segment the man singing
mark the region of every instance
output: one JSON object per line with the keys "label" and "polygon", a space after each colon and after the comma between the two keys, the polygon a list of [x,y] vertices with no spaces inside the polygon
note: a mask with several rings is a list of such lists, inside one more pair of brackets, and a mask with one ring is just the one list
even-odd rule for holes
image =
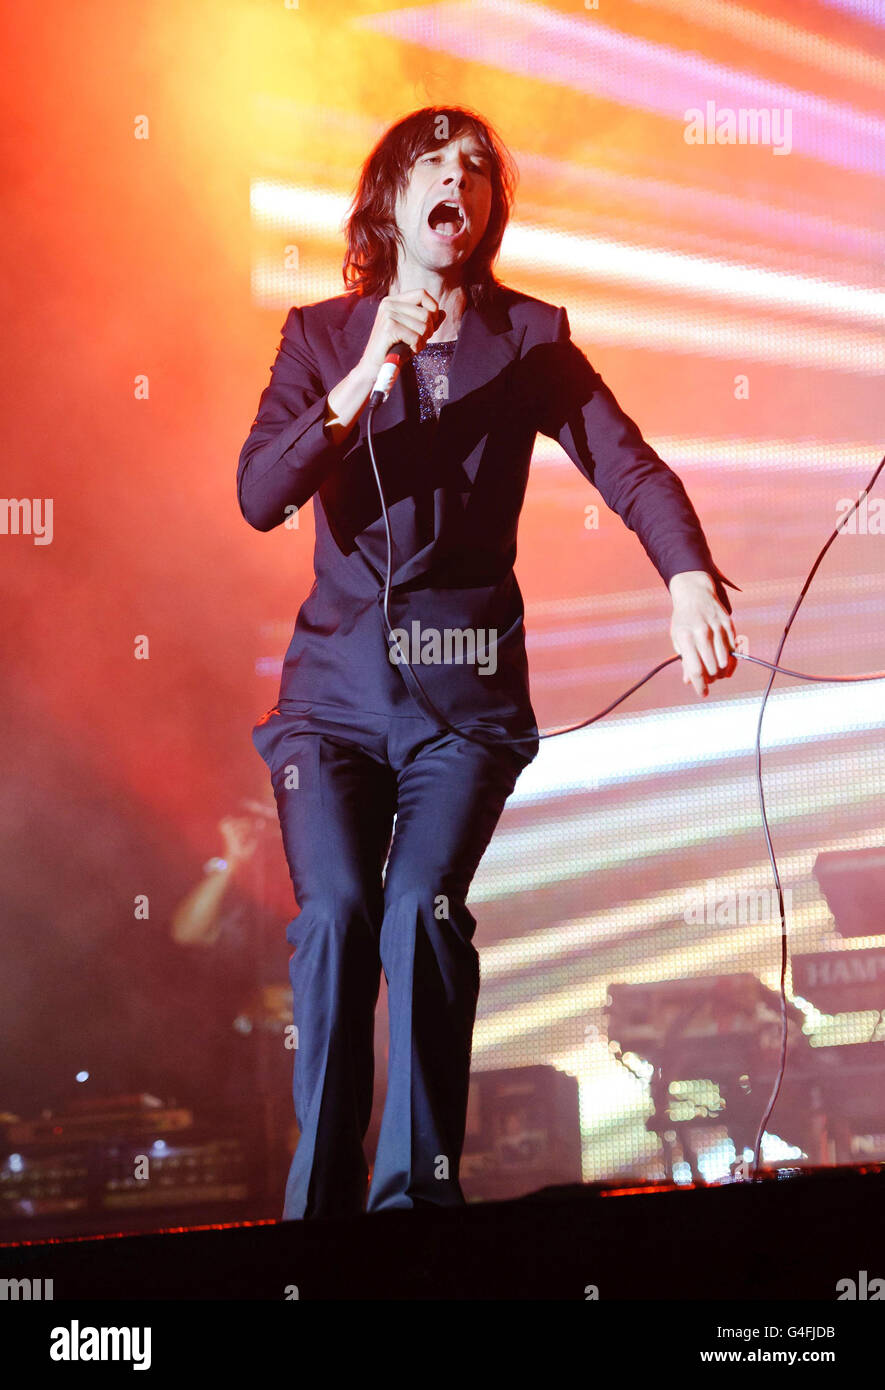
{"label": "man singing", "polygon": [[[516,173],[511,157],[484,119],[462,108],[426,108],[401,119],[381,138],[363,167],[347,226],[343,295],[289,311],[272,373],[239,460],[237,486],[242,515],[259,531],[271,530],[313,498],[316,580],[300,610],[284,666],[278,704],[254,727],[253,741],[269,768],[299,915],[287,927],[296,1034],[293,1093],[301,1136],[286,1185],[285,1219],[464,1203],[459,1176],[480,968],[467,892],[518,775],[538,753],[538,728],[529,697],[522,596],[513,573],[518,526],[536,433],[552,436],[641,542],[672,595],[671,641],[697,694],[736,669],[730,601],[689,497],[570,338],[566,310],[500,285],[492,272],[513,202]],[[412,638],[406,654],[442,722],[415,695],[402,645],[390,641],[384,606],[388,560],[385,521],[368,451],[366,405],[386,354],[399,341],[415,354],[372,419],[375,451],[392,534],[391,626]],[[373,1025],[382,967],[387,981],[390,1023],[387,1093],[371,1184],[363,1148],[374,1087]],[[458,647],[442,639],[449,632],[483,637]]]}

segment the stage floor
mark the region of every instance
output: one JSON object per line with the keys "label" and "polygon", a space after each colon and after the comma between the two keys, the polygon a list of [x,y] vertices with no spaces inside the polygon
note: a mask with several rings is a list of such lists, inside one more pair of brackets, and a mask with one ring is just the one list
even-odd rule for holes
{"label": "stage floor", "polygon": [[765,1170],[757,1180],[702,1187],[588,1185],[548,1188],[514,1201],[473,1203],[461,1208],[386,1212],[341,1220],[242,1222],[182,1226],[138,1233],[0,1243],[0,1279],[50,1280],[54,1301],[81,1300],[514,1300],[872,1300],[878,1297],[876,1280],[885,1280],[885,1165],[869,1164],[834,1168]]}

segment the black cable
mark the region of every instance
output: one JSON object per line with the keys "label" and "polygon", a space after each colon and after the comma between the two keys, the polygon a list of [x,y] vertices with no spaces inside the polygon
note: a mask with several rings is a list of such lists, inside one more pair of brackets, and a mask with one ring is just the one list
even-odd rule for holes
{"label": "black cable", "polygon": [[389,611],[389,600],[392,581],[392,537],[388,511],[375,455],[372,426],[375,410],[384,398],[373,393],[370,403],[367,421],[367,441],[371,463],[381,504],[385,529],[387,553],[387,562],[383,609],[390,642],[397,650],[401,658],[400,669],[415,683],[420,693],[416,698],[418,703],[428,707],[448,731],[486,748],[490,745],[486,741],[452,725],[430,698],[412,667],[393,631]]}
{"label": "black cable", "polygon": [[[819,566],[836,537],[872,490],[885,464],[884,455],[868,483],[849,512],[841,519],[819,553],[802,587],[782,634],[773,663],[733,650],[730,655],[767,667],[771,672],[760,707],[755,743],[756,780],[765,839],[777,891],[781,926],[781,960],[780,993],[782,1026],[780,1058],[774,1085],[756,1134],[750,1180],[755,1180],[758,1172],[762,1138],[780,1092],[785,1071],[788,1036],[788,1015],[786,993],[786,974],[788,962],[787,931],[782,888],[766,813],[761,767],[761,728],[769,695],[777,673],[804,681],[828,683],[854,683],[885,679],[885,671],[855,676],[829,676],[797,672],[780,666],[779,662],[789,631]],[[429,697],[394,635],[389,614],[389,598],[392,579],[392,538],[388,512],[375,456],[372,427],[374,412],[381,400],[378,396],[370,404],[367,426],[367,444],[383,513],[387,545],[387,570],[384,594],[384,614],[389,638],[404,659],[401,669],[414,679],[421,692],[419,703],[423,700],[450,732],[487,747],[484,741],[451,724]],[[677,654],[661,662],[599,713],[580,723],[538,734],[541,740],[586,728],[603,718],[660,671],[682,658]]]}
{"label": "black cable", "polygon": [[[781,968],[780,983],[782,1026],[780,1060],[775,1082],[755,1139],[750,1179],[755,1180],[758,1171],[762,1138],[779,1094],[785,1071],[788,1036],[788,1016],[786,996],[786,976],[788,961],[787,932],[782,889],[765,809],[764,791],[761,772],[761,728],[768,697],[774,682],[782,652],[791,627],[811,583],[825,555],[848,519],[857,509],[873,487],[885,465],[884,455],[866,487],[861,493],[851,510],[839,522],[817,556],[797,598],[780,640],[760,708],[755,742],[757,787],[767,848],[777,890],[781,925]],[[857,680],[878,679],[882,676],[852,678]]]}

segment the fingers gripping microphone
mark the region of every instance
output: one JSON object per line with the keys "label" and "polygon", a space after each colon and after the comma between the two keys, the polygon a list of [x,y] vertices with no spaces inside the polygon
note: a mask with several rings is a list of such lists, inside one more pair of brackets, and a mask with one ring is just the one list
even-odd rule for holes
{"label": "fingers gripping microphone", "polygon": [[393,387],[401,369],[412,355],[412,350],[406,343],[399,341],[391,346],[380,369],[372,392],[369,399],[369,407],[375,407],[387,399]]}

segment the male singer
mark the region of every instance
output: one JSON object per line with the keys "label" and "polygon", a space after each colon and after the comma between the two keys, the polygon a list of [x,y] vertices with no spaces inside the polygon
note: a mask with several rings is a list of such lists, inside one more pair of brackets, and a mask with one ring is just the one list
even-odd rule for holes
{"label": "male singer", "polygon": [[[253,738],[270,771],[299,914],[287,928],[296,1035],[294,1102],[301,1135],[287,1183],[284,1217],[297,1219],[464,1202],[459,1176],[479,975],[468,889],[519,773],[538,752],[538,728],[529,697],[522,598],[513,572],[517,529],[536,432],[553,437],[641,542],[672,595],[671,641],[697,694],[736,669],[731,606],[696,513],[678,477],[658,458],[571,338],[565,309],[504,287],[492,273],[513,201],[516,166],[487,121],[462,108],[426,108],[404,117],[383,135],[363,167],[347,227],[343,295],[289,311],[273,370],[238,462],[238,498],[245,520],[262,532],[280,525],[313,498],[316,581],[299,611],[276,706],[254,727]],[[387,557],[384,521],[367,447],[365,407],[388,351],[399,340],[414,353],[373,419],[376,454],[392,530],[391,625],[410,639],[408,659],[454,734],[417,703],[383,613]],[[373,1090],[373,1023],[382,967],[388,984],[390,1031],[388,1090],[370,1189],[363,1147]]]}

